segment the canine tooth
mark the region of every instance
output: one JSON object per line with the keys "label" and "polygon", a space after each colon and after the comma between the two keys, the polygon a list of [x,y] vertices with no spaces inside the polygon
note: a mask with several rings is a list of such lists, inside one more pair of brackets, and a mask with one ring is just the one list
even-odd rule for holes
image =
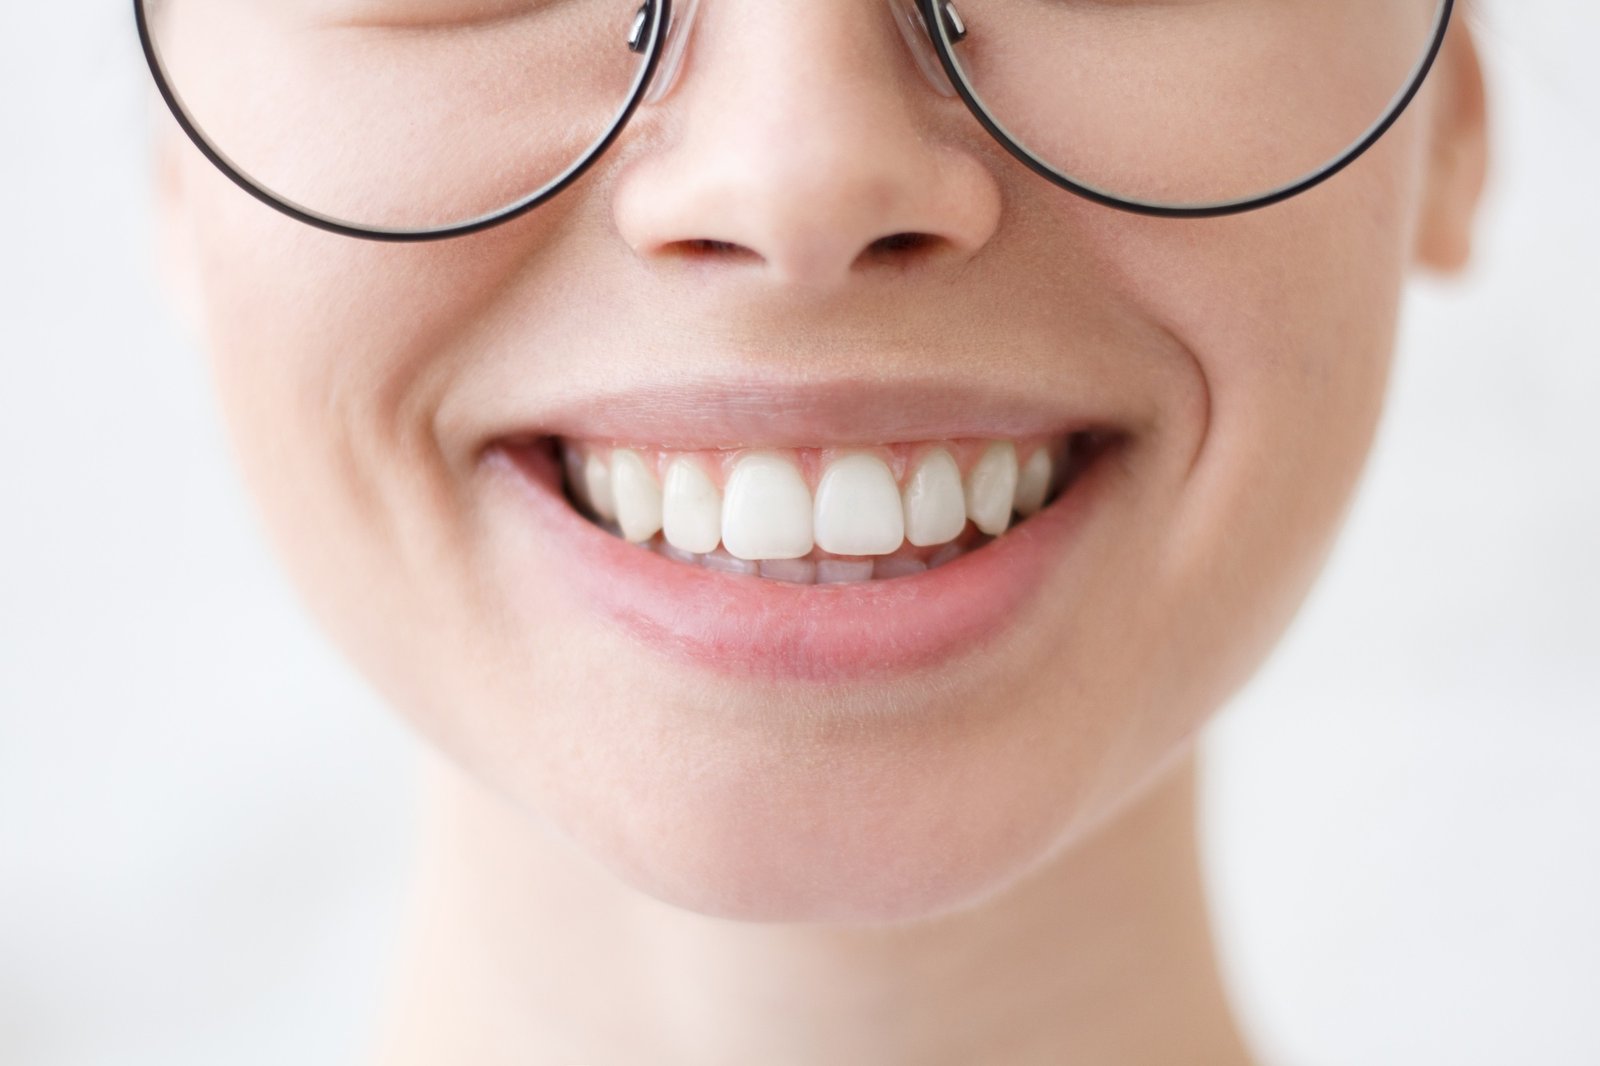
{"label": "canine tooth", "polygon": [[899,489],[887,465],[874,454],[856,453],[837,458],[828,464],[818,485],[813,516],[815,542],[822,550],[841,555],[886,555],[898,549],[904,540],[904,521]]}
{"label": "canine tooth", "polygon": [[907,483],[903,496],[905,537],[912,545],[925,546],[948,542],[960,534],[967,520],[966,507],[959,469],[955,461],[945,449],[936,449],[924,457],[915,469]]}
{"label": "canine tooth", "polygon": [[721,517],[721,540],[728,553],[740,559],[753,560],[796,558],[808,554],[813,548],[812,509],[811,494],[797,467],[785,457],[768,452],[751,452],[738,459],[727,482]]}
{"label": "canine tooth", "polygon": [[863,560],[823,559],[816,562],[816,584],[866,581],[872,577],[875,564],[872,560]]}
{"label": "canine tooth", "polygon": [[1003,532],[1009,523],[1018,475],[1015,447],[1008,441],[998,441],[990,444],[968,475],[966,485],[966,507],[968,516],[981,531],[994,535]]}
{"label": "canine tooth", "polygon": [[714,550],[721,539],[722,498],[714,483],[694,462],[680,457],[668,467],[663,490],[663,532],[667,541],[677,548],[689,552],[702,553]]}
{"label": "canine tooth", "polygon": [[613,453],[611,468],[611,487],[619,525],[625,539],[634,542],[642,542],[652,537],[661,529],[662,513],[662,492],[654,476],[637,453],[628,449],[618,449]]}
{"label": "canine tooth", "polygon": [[1019,515],[1026,517],[1036,512],[1042,507],[1050,485],[1052,466],[1047,450],[1039,447],[1019,469],[1015,491],[1014,508]]}
{"label": "canine tooth", "polygon": [[597,454],[591,452],[585,460],[583,471],[586,495],[589,503],[597,515],[606,520],[610,520],[616,517],[611,487],[610,469],[606,461]]}
{"label": "canine tooth", "polygon": [[771,559],[758,562],[758,569],[760,576],[798,584],[814,584],[816,564],[808,559]]}
{"label": "canine tooth", "polygon": [[718,549],[701,557],[700,564],[709,569],[740,574],[753,575],[757,573],[758,563],[734,557],[724,550]]}
{"label": "canine tooth", "polygon": [[926,571],[929,567],[926,563],[918,559],[900,556],[891,556],[875,560],[873,575],[875,579],[884,579],[905,576]]}

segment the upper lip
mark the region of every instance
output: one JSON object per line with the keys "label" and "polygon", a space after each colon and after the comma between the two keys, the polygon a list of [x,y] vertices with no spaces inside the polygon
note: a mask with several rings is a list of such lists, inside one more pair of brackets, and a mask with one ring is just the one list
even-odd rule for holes
{"label": "upper lip", "polygon": [[552,436],[653,445],[676,450],[770,447],[829,446],[963,438],[1009,439],[1063,435],[1081,430],[1126,431],[1128,421],[1089,407],[1086,396],[1044,395],[1000,383],[959,383],[929,378],[776,379],[766,376],[742,380],[677,376],[539,401],[534,394],[496,397],[488,402],[522,410],[476,411],[494,423],[484,442],[490,446]]}

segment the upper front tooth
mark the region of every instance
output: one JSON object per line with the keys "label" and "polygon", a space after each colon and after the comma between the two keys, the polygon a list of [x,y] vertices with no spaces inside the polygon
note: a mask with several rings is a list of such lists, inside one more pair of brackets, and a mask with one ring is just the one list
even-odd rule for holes
{"label": "upper front tooth", "polygon": [[712,481],[698,465],[686,458],[678,458],[668,469],[664,483],[663,532],[665,539],[676,548],[695,553],[706,553],[715,549],[721,538],[721,495]]}
{"label": "upper front tooth", "polygon": [[1052,470],[1052,464],[1046,448],[1036,449],[1019,471],[1015,492],[1014,507],[1018,514],[1024,517],[1034,514],[1041,508],[1048,491]]}
{"label": "upper front tooth", "polygon": [[611,487],[619,525],[624,539],[640,543],[652,537],[661,529],[662,515],[662,492],[654,476],[637,453],[628,449],[618,449],[613,453],[611,468]]}
{"label": "upper front tooth", "polygon": [[924,457],[914,470],[905,488],[903,498],[905,537],[912,545],[925,546],[948,542],[956,538],[965,526],[967,515],[959,468],[949,452],[941,448],[933,451]]}
{"label": "upper front tooth", "polygon": [[838,458],[829,463],[818,485],[814,510],[814,529],[816,545],[825,551],[842,555],[884,555],[898,550],[904,538],[904,520],[899,489],[888,466],[874,454],[858,453]]}
{"label": "upper front tooth", "polygon": [[781,456],[768,452],[751,452],[737,461],[727,482],[722,511],[721,540],[726,550],[735,557],[748,560],[795,558],[808,554],[813,548],[813,511],[811,494],[797,466]]}
{"label": "upper front tooth", "polygon": [[603,519],[610,520],[616,517],[611,486],[610,469],[605,460],[598,454],[591,452],[586,458],[583,471],[586,497],[593,510]]}
{"label": "upper front tooth", "polygon": [[1009,523],[1018,477],[1017,461],[1014,446],[1008,441],[999,441],[989,445],[968,475],[966,486],[966,500],[967,514],[981,531],[995,536],[1004,531]]}

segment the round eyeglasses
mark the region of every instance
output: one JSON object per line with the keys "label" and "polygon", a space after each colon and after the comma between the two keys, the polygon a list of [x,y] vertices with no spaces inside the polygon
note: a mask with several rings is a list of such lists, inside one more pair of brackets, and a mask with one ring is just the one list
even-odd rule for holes
{"label": "round eyeglasses", "polygon": [[[682,63],[700,0],[424,0],[133,0],[139,36],[158,89],[182,128],[205,156],[248,193],[302,222],[352,237],[418,242],[469,234],[522,215],[570,186],[613,144],[636,109],[667,94]],[[999,144],[1034,172],[1064,189],[1111,207],[1172,218],[1214,216],[1260,208],[1305,191],[1341,170],[1382,136],[1420,89],[1444,39],[1454,0],[958,0],[886,0],[917,64],[938,92],[958,97]]]}

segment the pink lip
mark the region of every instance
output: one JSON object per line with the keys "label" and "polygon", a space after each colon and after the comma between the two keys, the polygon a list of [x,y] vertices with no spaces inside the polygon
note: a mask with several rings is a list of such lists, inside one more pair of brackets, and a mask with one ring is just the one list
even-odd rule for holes
{"label": "pink lip", "polygon": [[566,582],[573,602],[591,603],[599,614],[666,657],[731,676],[834,682],[911,673],[978,649],[1002,636],[1048,581],[1098,497],[1108,490],[1116,465],[1103,453],[1051,505],[981,548],[930,571],[895,579],[848,584],[807,586],[686,566],[606,533],[583,518],[564,500],[557,460],[543,443],[496,446],[483,455],[493,483],[510,494],[514,516],[525,516],[549,552],[530,552],[518,569],[529,583]]}
{"label": "pink lip", "polygon": [[662,380],[640,382],[638,372],[612,388],[586,381],[571,387],[527,373],[507,380],[487,379],[482,393],[473,393],[445,414],[444,435],[473,437],[481,448],[516,439],[528,441],[547,436],[632,442],[679,449],[845,445],[884,441],[1049,436],[1085,429],[1141,430],[1140,411],[1107,406],[1113,400],[1084,379],[1048,392],[906,375],[879,378],[808,379],[794,374],[752,377],[681,374]]}

